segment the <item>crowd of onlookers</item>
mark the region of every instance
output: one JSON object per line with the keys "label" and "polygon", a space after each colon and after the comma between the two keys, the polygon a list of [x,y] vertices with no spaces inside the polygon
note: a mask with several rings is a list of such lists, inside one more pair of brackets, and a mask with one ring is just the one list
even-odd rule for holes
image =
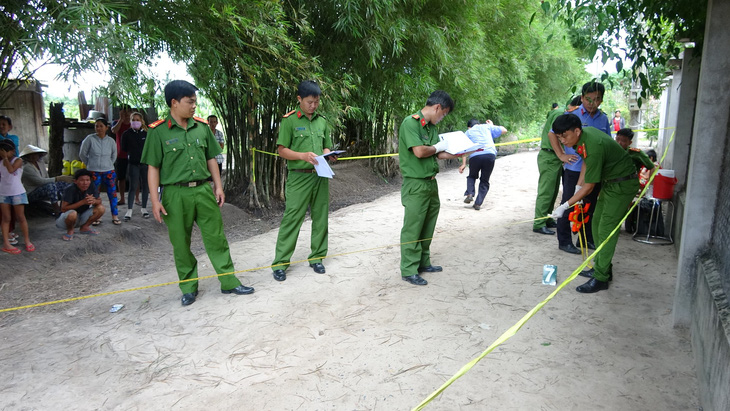
{"label": "crowd of onlookers", "polygon": [[[80,145],[79,156],[84,166],[71,174],[49,177],[45,157],[48,151],[33,145],[19,147],[19,137],[10,133],[13,127],[11,117],[0,115],[0,212],[2,216],[2,251],[11,254],[22,253],[17,243],[22,242],[26,251],[31,252],[36,249],[29,237],[25,206],[36,206],[56,216],[56,226],[65,231],[61,238],[65,241],[71,241],[75,234],[97,235],[98,231],[93,227],[100,224],[107,209],[101,204],[99,191],[102,187],[106,189],[113,224],[120,225],[119,206],[128,206],[123,218],[126,222],[132,219],[135,205],[139,207],[139,215],[144,218],[150,217],[147,207],[149,195],[147,180],[147,165],[140,162],[147,134],[145,115],[125,105],[121,108],[118,119],[111,124],[103,117],[94,120],[94,133],[87,136]],[[211,127],[223,148],[223,135],[216,129],[217,117],[209,116]],[[20,229],[20,236],[15,233],[16,227]],[[221,167],[223,157],[217,161]]]}

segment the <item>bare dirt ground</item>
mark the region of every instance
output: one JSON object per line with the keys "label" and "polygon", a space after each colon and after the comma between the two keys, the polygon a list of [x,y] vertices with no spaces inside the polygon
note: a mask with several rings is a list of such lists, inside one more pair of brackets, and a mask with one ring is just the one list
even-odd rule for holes
{"label": "bare dirt ground", "polygon": [[[202,280],[197,303],[181,308],[177,286],[168,286],[0,314],[1,408],[11,410],[82,409],[407,410],[413,408],[555,289],[541,284],[542,265],[557,264],[559,282],[581,263],[581,257],[558,251],[556,238],[532,233],[528,221],[532,217],[537,178],[536,151],[498,158],[485,206],[478,212],[463,204],[464,177],[455,170],[442,170],[438,178],[442,205],[432,250],[433,263],[445,266],[443,273],[425,275],[430,285],[416,288],[400,280],[398,239],[403,215],[397,182],[386,183],[354,165],[342,165],[334,180],[359,184],[356,190],[333,188],[333,203],[345,197],[354,201],[330,215],[330,256],[324,261],[328,274],[316,275],[304,262],[291,266],[286,282],[275,282],[268,267],[273,256],[279,216],[258,220],[232,206],[224,206],[224,218],[234,261],[243,283],[257,288],[253,296],[222,296],[217,280]],[[515,334],[425,408],[438,410],[686,410],[699,408],[688,332],[672,328],[670,311],[675,287],[676,257],[673,247],[639,244],[622,231],[614,264],[615,278],[609,290],[586,296],[573,291],[582,278],[571,283]],[[32,229],[38,252],[0,256],[0,308],[161,283],[176,279],[164,226],[138,217],[120,227],[112,226],[107,215],[100,236],[63,243],[56,229]],[[305,222],[293,260],[305,259],[308,253],[310,224]],[[200,275],[213,274],[206,256],[200,256]],[[360,204],[368,191],[385,196]],[[126,305],[113,314],[108,309],[115,303]]]}

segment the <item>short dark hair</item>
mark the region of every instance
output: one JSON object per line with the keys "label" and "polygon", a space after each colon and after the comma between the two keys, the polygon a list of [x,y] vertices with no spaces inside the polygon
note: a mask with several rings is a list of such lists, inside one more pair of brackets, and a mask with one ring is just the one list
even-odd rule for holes
{"label": "short dark hair", "polygon": [[91,180],[93,180],[93,176],[92,172],[87,169],[78,169],[74,174],[74,180],[78,180],[81,176],[89,176]]}
{"label": "short dark hair", "polygon": [[173,99],[179,101],[185,97],[194,97],[198,88],[192,84],[184,80],[173,80],[165,86],[164,91],[166,103],[170,108]]}
{"label": "short dark hair", "polygon": [[95,120],[95,124],[97,122],[101,122],[103,124],[108,127],[109,125],[108,120],[106,118],[100,117]]}
{"label": "short dark hair", "polygon": [[581,100],[581,96],[574,96],[568,103],[568,105],[575,107],[579,107],[580,106],[582,102]]}
{"label": "short dark hair", "polygon": [[1,141],[0,142],[0,149],[4,150],[5,151],[11,151],[15,152],[17,150],[13,141],[9,139],[5,139]]}
{"label": "short dark hair", "polygon": [[557,135],[562,134],[569,130],[573,130],[577,128],[582,130],[582,123],[580,119],[577,115],[570,113],[564,114],[557,117],[552,125],[552,131]]}
{"label": "short dark hair", "polygon": [[633,140],[634,134],[634,132],[629,128],[622,128],[616,132],[617,136],[620,135],[624,136],[630,140]]}
{"label": "short dark hair", "polygon": [[317,97],[322,94],[321,89],[315,81],[311,80],[305,80],[300,82],[297,88],[297,96],[303,98],[311,96]]}
{"label": "short dark hair", "polygon": [[595,92],[597,91],[602,98],[605,92],[605,88],[603,84],[598,82],[592,81],[589,82],[585,83],[582,88],[582,92],[581,95],[586,95],[584,94]]}
{"label": "short dark hair", "polygon": [[442,90],[437,90],[432,92],[426,102],[426,106],[432,106],[437,104],[441,105],[442,109],[448,108],[450,112],[454,110],[455,104],[454,100],[450,97],[448,93]]}
{"label": "short dark hair", "polygon": [[0,115],[0,120],[5,120],[9,123],[7,124],[12,127],[12,121],[10,117],[5,115]]}
{"label": "short dark hair", "polygon": [[647,156],[654,162],[658,161],[657,160],[657,154],[655,150],[651,149],[650,149],[646,151]]}
{"label": "short dark hair", "polygon": [[552,103],[551,107],[553,108],[551,109],[554,109],[558,107],[558,103],[557,102],[553,102],[555,103]]}
{"label": "short dark hair", "polygon": [[614,115],[615,113],[619,113],[622,111],[618,110],[615,110]]}
{"label": "short dark hair", "polygon": [[470,128],[476,125],[480,124],[479,120],[472,118],[467,123],[467,127]]}
{"label": "short dark hair", "polygon": [[218,119],[218,117],[217,116],[212,114],[213,115],[209,115],[207,118],[207,119],[209,122],[211,118],[215,118]]}

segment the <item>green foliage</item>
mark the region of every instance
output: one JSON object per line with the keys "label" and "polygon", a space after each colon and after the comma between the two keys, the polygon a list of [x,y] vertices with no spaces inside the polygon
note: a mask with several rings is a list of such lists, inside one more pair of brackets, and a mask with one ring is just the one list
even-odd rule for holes
{"label": "green foliage", "polygon": [[[529,0],[482,0],[477,2],[433,0],[334,0],[281,2],[277,0],[147,0],[141,5],[103,0],[65,0],[61,2],[30,2],[31,16],[49,12],[50,20],[34,22],[44,31],[53,27],[61,32],[56,41],[38,41],[35,56],[45,55],[68,66],[64,75],[79,80],[78,74],[89,68],[109,73],[112,80],[106,89],[113,101],[165,110],[160,90],[169,79],[159,79],[141,67],[156,64],[156,55],[164,49],[174,60],[186,63],[191,77],[213,107],[199,107],[198,114],[205,116],[215,110],[226,130],[229,165],[225,189],[245,187],[252,207],[266,206],[271,196],[283,197],[284,162],[274,157],[257,155],[255,165],[251,149],[276,152],[277,128],[282,114],[296,107],[295,84],[304,79],[317,79],[323,90],[320,112],[333,124],[335,143],[353,155],[395,152],[397,145],[397,130],[403,118],[422,108],[430,92],[439,88],[448,91],[456,101],[456,110],[441,123],[440,130],[464,129],[468,118],[490,119],[513,130],[542,118],[553,101],[564,103],[583,71],[578,54],[563,33],[570,31],[561,23],[555,23],[551,3],[542,3],[544,14]],[[396,163],[389,158],[372,160],[371,166],[386,176],[397,171]]]}
{"label": "green foliage", "polygon": [[[584,0],[576,2],[569,0],[555,0],[548,6],[543,6],[543,14],[572,28],[568,35],[575,47],[583,51],[584,56],[592,60],[597,54],[605,64],[610,59],[622,57],[620,51],[633,63],[631,77],[642,89],[640,101],[661,94],[661,82],[670,59],[679,57],[682,49],[679,39],[687,39],[696,43],[699,50],[703,40],[707,2],[687,0],[666,1],[662,0]],[[616,67],[617,71],[624,70],[623,63],[618,62]],[[623,35],[627,46],[623,48],[620,40]],[[600,80],[606,80],[610,74],[604,73]]]}

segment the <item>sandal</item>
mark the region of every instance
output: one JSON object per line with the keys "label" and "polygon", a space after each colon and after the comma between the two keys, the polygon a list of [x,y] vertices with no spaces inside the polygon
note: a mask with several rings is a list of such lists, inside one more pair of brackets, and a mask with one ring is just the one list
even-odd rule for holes
{"label": "sandal", "polygon": [[65,234],[63,234],[62,239],[64,241],[71,241],[73,239],[73,235]]}
{"label": "sandal", "polygon": [[19,248],[15,248],[9,249],[4,247],[0,250],[2,251],[11,254],[16,254],[16,255],[21,253],[21,251]]}
{"label": "sandal", "polygon": [[123,223],[117,218],[113,218],[112,221],[114,225],[120,225]]}
{"label": "sandal", "polygon": [[31,243],[25,245],[25,248],[27,252],[34,252],[35,250],[35,248],[33,244]]}
{"label": "sandal", "polygon": [[98,235],[99,233],[99,231],[95,230],[90,228],[89,230],[79,230],[80,235],[81,234],[92,235]]}
{"label": "sandal", "polygon": [[92,224],[92,226],[97,226],[101,224],[103,222],[100,220],[96,220],[98,221],[94,221]]}

